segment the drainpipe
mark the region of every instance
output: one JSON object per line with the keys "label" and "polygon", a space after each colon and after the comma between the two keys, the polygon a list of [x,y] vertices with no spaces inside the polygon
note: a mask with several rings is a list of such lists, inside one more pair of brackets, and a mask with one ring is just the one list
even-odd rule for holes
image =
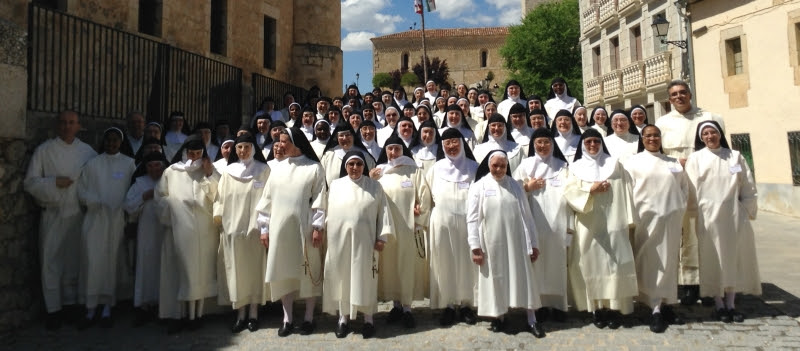
{"label": "drainpipe", "polygon": [[674,5],[683,25],[679,27],[679,38],[683,38],[686,35],[687,50],[681,50],[682,63],[681,72],[681,79],[688,81],[692,94],[691,102],[692,106],[697,106],[696,99],[697,93],[695,88],[696,86],[694,71],[693,46],[692,30],[690,18],[690,13],[688,7],[688,0],[675,0]]}

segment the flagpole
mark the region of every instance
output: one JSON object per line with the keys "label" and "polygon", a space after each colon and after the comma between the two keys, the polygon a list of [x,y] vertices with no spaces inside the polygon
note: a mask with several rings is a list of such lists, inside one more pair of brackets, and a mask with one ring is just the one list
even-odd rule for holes
{"label": "flagpole", "polygon": [[423,84],[427,84],[428,79],[427,62],[426,40],[425,33],[425,17],[424,15],[425,11],[423,7],[420,15],[421,15],[422,40],[423,57],[422,62],[423,60],[423,72],[424,80]]}

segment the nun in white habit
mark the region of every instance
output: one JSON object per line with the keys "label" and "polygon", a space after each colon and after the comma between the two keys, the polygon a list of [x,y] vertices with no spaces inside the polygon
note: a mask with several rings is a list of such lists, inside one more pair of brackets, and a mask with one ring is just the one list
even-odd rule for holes
{"label": "nun in white habit", "polygon": [[565,196],[569,204],[576,211],[575,234],[571,247],[569,269],[570,284],[575,301],[577,310],[593,312],[595,327],[616,329],[621,326],[620,313],[627,314],[633,312],[633,297],[638,295],[637,279],[629,232],[634,223],[630,178],[617,159],[609,155],[598,131],[591,129],[583,133],[581,140],[582,148],[576,153],[575,160],[569,167],[570,174],[565,190]]}
{"label": "nun in white habit", "polygon": [[720,125],[717,121],[706,121],[698,125],[695,141],[696,151],[690,155],[686,162],[686,172],[696,196],[689,204],[690,212],[697,212],[696,228],[698,243],[700,292],[702,296],[713,296],[716,304],[714,315],[716,319],[727,323],[744,321],[744,315],[735,309],[735,296],[737,292],[756,295],[762,294],[753,231],[750,221],[757,219],[757,192],[751,171],[742,154],[729,148]]}
{"label": "nun in white habit", "polygon": [[466,146],[461,133],[455,129],[448,129],[442,137],[445,157],[437,161],[427,173],[426,179],[431,189],[431,194],[434,206],[431,211],[429,226],[430,300],[430,308],[444,308],[440,320],[440,325],[449,325],[454,323],[456,306],[462,319],[469,324],[475,324],[478,320],[471,306],[475,304],[474,288],[477,280],[477,269],[470,261],[470,250],[467,238],[467,225],[466,216],[469,187],[474,180],[478,165],[471,152]]}
{"label": "nun in white habit", "polygon": [[384,249],[385,242],[393,235],[393,225],[387,200],[379,182],[369,178],[366,157],[361,150],[351,150],[345,154],[340,170],[341,177],[331,183],[328,197],[326,225],[327,241],[327,248],[323,286],[323,312],[331,314],[339,313],[339,319],[335,333],[337,338],[345,338],[350,332],[350,317],[361,311],[364,315],[364,326],[362,332],[363,338],[371,338],[375,333],[373,316],[377,309],[377,289],[379,272],[377,254]]}
{"label": "nun in white habit", "polygon": [[503,99],[498,105],[497,109],[499,114],[500,114],[506,119],[508,119],[509,113],[512,106],[517,103],[523,105],[523,106],[527,105],[527,101],[524,98],[525,95],[518,81],[514,80],[510,80],[505,87]]}
{"label": "nun in white habit", "polygon": [[580,148],[580,137],[582,132],[572,114],[567,110],[559,110],[556,114],[550,129],[555,138],[554,139],[558,148],[569,163],[572,163],[578,148]]}
{"label": "nun in white habit", "polygon": [[580,106],[581,104],[578,100],[570,95],[568,86],[565,80],[560,77],[556,77],[551,82],[550,92],[548,94],[547,100],[544,107],[548,116],[554,116],[558,111],[563,110],[572,111],[576,106]]}
{"label": "nun in white habit", "polygon": [[427,173],[437,160],[444,158],[444,155],[438,130],[433,120],[427,120],[421,124],[419,131],[409,147],[417,166]]}
{"label": "nun in white habit", "polygon": [[284,130],[280,132],[276,148],[276,157],[261,200],[256,207],[261,234],[261,242],[268,248],[265,280],[269,285],[270,294],[273,301],[281,300],[285,317],[277,335],[284,337],[292,333],[294,325],[292,311],[294,298],[305,299],[306,310],[303,322],[300,326],[300,334],[309,335],[314,331],[313,314],[317,297],[322,295],[322,245],[327,197],[325,178],[325,172],[308,142],[298,130]]}
{"label": "nun in white habit", "polygon": [[690,182],[677,159],[664,155],[661,150],[661,130],[651,124],[642,129],[644,134],[639,143],[639,153],[630,157],[624,165],[631,177],[634,203],[637,219],[633,243],[639,291],[639,301],[654,309],[650,321],[650,330],[656,333],[664,332],[669,324],[678,324],[682,322],[669,305],[677,302],[677,284],[682,222],[687,206]]}
{"label": "nun in white habit", "polygon": [[482,162],[488,154],[495,150],[503,150],[506,154],[509,162],[508,167],[511,170],[516,169],[524,157],[524,153],[521,146],[517,143],[509,133],[510,128],[510,123],[505,120],[502,115],[495,113],[488,120],[482,143],[475,146],[473,151],[477,161]]}
{"label": "nun in white habit", "polygon": [[326,120],[319,120],[314,123],[313,130],[314,128],[314,138],[309,142],[316,155],[318,159],[321,159],[328,142],[331,136],[331,132],[330,123]]}
{"label": "nun in white habit", "polygon": [[[266,262],[264,249],[259,245],[259,226],[256,220],[256,205],[265,189],[265,184],[270,176],[270,170],[252,135],[243,135],[236,139],[233,152],[229,155],[228,164],[219,182],[216,200],[214,206],[214,223],[222,230],[221,245],[224,262],[226,282],[219,282],[227,285],[227,290],[232,308],[237,311],[237,317],[231,329],[235,334],[247,328],[251,331],[258,331],[258,306],[264,303],[267,299],[263,280],[264,268]],[[244,317],[249,312],[249,319]],[[228,301],[220,301],[221,304]]]}
{"label": "nun in white habit", "polygon": [[511,178],[506,153],[500,149],[490,153],[479,166],[476,173],[476,181],[470,186],[467,202],[467,219],[468,241],[472,254],[472,261],[480,267],[477,283],[477,301],[478,315],[492,318],[491,329],[495,332],[505,331],[506,322],[504,317],[510,308],[518,307],[527,309],[527,319],[528,331],[538,338],[545,337],[544,328],[536,321],[535,310],[540,307],[539,288],[535,276],[533,263],[539,256],[537,236],[531,210],[522,186]]}
{"label": "nun in white habit", "polygon": [[520,182],[527,196],[533,216],[539,247],[545,254],[534,263],[534,269],[538,283],[542,305],[556,321],[562,322],[566,320],[567,300],[567,248],[571,241],[573,229],[573,213],[563,196],[568,174],[568,162],[557,146],[550,131],[545,128],[539,128],[533,134],[528,157],[523,160],[513,173],[513,178]]}
{"label": "nun in white habit", "polygon": [[610,153],[614,157],[624,164],[629,157],[638,153],[639,135],[638,130],[629,116],[624,110],[614,110],[611,115],[611,127],[614,133],[610,133],[604,138],[604,142]]}
{"label": "nun in white habit", "polygon": [[360,137],[360,133],[356,133],[349,123],[344,123],[337,126],[329,139],[320,162],[326,173],[326,181],[328,185],[334,180],[339,178],[339,171],[345,154],[352,150],[358,150],[366,154],[367,167],[375,167],[375,160],[368,153],[365,149]]}
{"label": "nun in white habit", "polygon": [[453,104],[446,108],[446,114],[439,131],[440,135],[450,128],[455,128],[463,135],[468,147],[472,150],[476,144],[476,140],[473,132],[463,115],[461,108],[457,105]]}
{"label": "nun in white habit", "polygon": [[531,141],[531,137],[535,130],[531,126],[531,122],[528,116],[528,110],[522,105],[516,104],[511,107],[508,118],[510,129],[510,134],[516,143],[520,146],[523,156],[527,156],[528,147]]}

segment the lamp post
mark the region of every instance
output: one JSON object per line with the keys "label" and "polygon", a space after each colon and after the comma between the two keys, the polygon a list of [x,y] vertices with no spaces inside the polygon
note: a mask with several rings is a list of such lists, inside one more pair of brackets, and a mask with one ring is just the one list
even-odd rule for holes
{"label": "lamp post", "polygon": [[669,28],[669,22],[665,19],[663,15],[657,15],[653,17],[652,27],[654,35],[659,38],[662,44],[671,44],[685,50],[688,46],[686,40],[682,40],[672,41],[666,40]]}
{"label": "lamp post", "polygon": [[359,73],[356,73],[356,86],[360,88],[358,85],[359,77],[360,77]]}

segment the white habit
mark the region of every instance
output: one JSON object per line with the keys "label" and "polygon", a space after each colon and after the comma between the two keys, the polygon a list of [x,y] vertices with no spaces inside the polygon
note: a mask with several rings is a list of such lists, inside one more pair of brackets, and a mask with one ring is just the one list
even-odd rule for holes
{"label": "white habit", "polygon": [[137,246],[136,267],[134,291],[134,306],[139,307],[150,304],[154,305],[158,303],[159,299],[160,272],[161,266],[161,248],[165,229],[159,220],[160,209],[153,198],[146,201],[141,196],[146,192],[154,189],[157,183],[148,174],[136,178],[127,193],[125,201],[125,210],[130,216],[138,219],[137,234]]}

